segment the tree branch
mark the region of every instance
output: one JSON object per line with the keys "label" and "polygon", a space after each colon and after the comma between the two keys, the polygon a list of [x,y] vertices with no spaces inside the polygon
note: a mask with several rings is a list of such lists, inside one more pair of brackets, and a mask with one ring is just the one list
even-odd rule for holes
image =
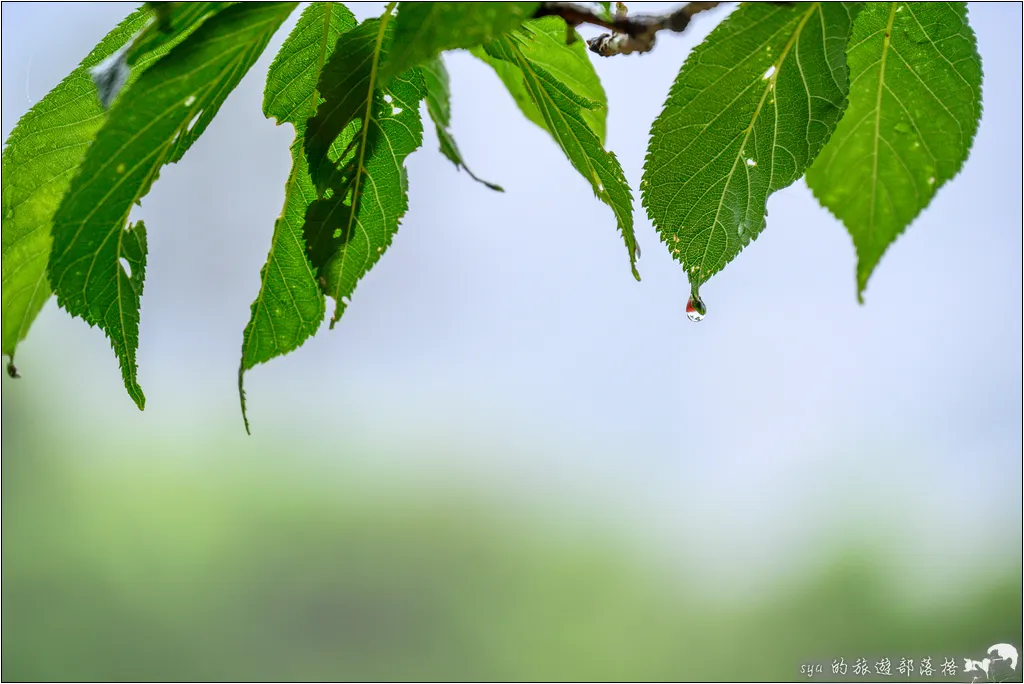
{"label": "tree branch", "polygon": [[674,12],[663,16],[641,15],[632,16],[618,15],[611,19],[601,17],[585,6],[569,2],[543,2],[533,17],[556,16],[562,17],[571,28],[587,23],[603,27],[613,32],[587,40],[589,49],[596,54],[607,57],[614,55],[649,52],[654,46],[657,34],[661,29],[680,33],[687,28],[693,16],[700,12],[716,7],[720,2],[691,2]]}

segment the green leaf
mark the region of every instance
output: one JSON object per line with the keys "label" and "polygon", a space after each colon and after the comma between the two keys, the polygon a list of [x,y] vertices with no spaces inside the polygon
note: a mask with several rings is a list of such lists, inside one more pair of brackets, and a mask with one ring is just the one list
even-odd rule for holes
{"label": "green leaf", "polygon": [[303,145],[307,119],[315,113],[318,101],[316,85],[325,62],[332,55],[339,36],[357,25],[350,11],[341,3],[317,2],[307,8],[277,54],[268,72],[263,109],[265,115],[276,119],[278,124],[292,123],[297,135],[291,147],[292,169],[285,187],[284,209],[275,226],[267,261],[261,272],[260,291],[252,305],[250,319],[244,330],[239,377],[239,389],[243,418],[249,432],[242,378],[246,370],[297,348],[318,329],[324,318],[325,302],[307,254],[303,231],[306,211],[316,195],[306,162]]}
{"label": "green leaf", "polygon": [[614,154],[605,150],[600,139],[583,116],[584,111],[601,107],[602,103],[589,100],[579,95],[540,64],[527,59],[524,49],[532,40],[519,31],[488,44],[485,48],[490,56],[513,65],[521,72],[524,88],[543,118],[545,125],[573,165],[591,185],[597,197],[612,209],[627,248],[634,277],[640,279],[636,266],[638,251],[633,231],[632,196],[621,167]]}
{"label": "green leaf", "polygon": [[153,19],[132,42],[125,56],[126,63],[131,67],[146,53],[159,48],[165,44],[176,42],[193,31],[207,19],[231,3],[223,2],[147,2],[146,7]]}
{"label": "green leaf", "polygon": [[[328,152],[341,134],[351,124],[360,125],[366,121],[380,96],[378,89],[381,83],[380,63],[384,57],[386,44],[394,33],[390,15],[385,14],[382,19],[368,20],[340,36],[333,53],[322,69],[317,85],[321,100],[314,116],[308,118],[305,136],[305,148],[308,165],[318,191],[323,193],[332,182],[339,182],[336,159],[328,159]],[[359,140],[368,148],[375,145],[377,128],[363,128]],[[371,149],[365,149],[364,156],[373,153]]]}
{"label": "green leaf", "polygon": [[388,14],[381,19],[371,19],[341,36],[333,55],[323,69],[318,86],[324,99],[307,128],[306,152],[314,182],[323,195],[309,206],[303,233],[322,289],[336,301],[331,326],[341,317],[359,280],[377,261],[390,244],[408,204],[404,158],[422,144],[422,128],[417,107],[426,94],[422,76],[416,67],[390,81],[385,91],[380,90],[379,65],[385,61],[393,34]]}
{"label": "green leaf", "polygon": [[515,64],[490,56],[482,46],[470,49],[471,54],[493,68],[524,116],[530,121],[547,132],[547,126],[544,118],[531,97],[525,85],[522,72]]}
{"label": "green leaf", "polygon": [[869,3],[856,19],[848,50],[851,84],[849,109],[832,138],[807,174],[807,181],[818,200],[847,226],[858,253],[857,288],[861,302],[868,279],[888,247],[929,203],[938,189],[958,173],[967,158],[981,115],[981,64],[964,3]]}
{"label": "green leaf", "polygon": [[357,22],[348,8],[339,2],[314,2],[303,12],[296,26],[282,45],[268,71],[263,106],[265,116],[276,119],[278,124],[290,123],[295,127],[298,138],[304,135],[308,119],[315,113],[319,100],[317,85],[322,69],[334,52],[340,36],[354,28]]}
{"label": "green leaf", "polygon": [[426,62],[445,50],[478,46],[514,29],[531,17],[539,6],[540,2],[399,2],[395,25],[395,37],[386,68],[386,78]]}
{"label": "green leaf", "polygon": [[[78,67],[22,117],[8,138],[2,155],[2,312],[2,353],[10,357],[8,372],[16,376],[13,359],[17,345],[25,336],[38,313],[52,292],[46,276],[51,244],[51,228],[53,216],[96,133],[105,122],[104,110],[94,88],[90,71],[129,44],[133,36],[145,26],[150,13],[139,9],[124,20],[100,42]],[[129,83],[174,45],[170,40],[141,55],[137,61]]]}
{"label": "green leaf", "polygon": [[641,187],[644,206],[663,240],[686,271],[694,294],[711,276],[724,268],[765,226],[767,197],[797,180],[810,165],[836,127],[846,105],[847,73],[844,51],[857,3],[754,3],[741,5],[690,54],[671,89],[663,111],[653,124]]}
{"label": "green leaf", "polygon": [[[168,49],[192,32],[204,21],[229,3],[199,3],[160,2],[146,4],[152,18],[129,44],[112,54],[90,71],[100,101],[104,108],[108,108],[127,83],[131,80],[132,66],[142,63],[150,53],[165,54]],[[136,68],[136,75],[142,68]]]}
{"label": "green leaf", "polygon": [[[145,243],[141,225],[125,227],[132,206],[146,194],[163,164],[177,160],[213,117],[229,93],[262,52],[273,33],[297,3],[248,3],[231,6],[207,21],[148,70],[115,102],[53,219],[53,246],[49,263],[49,275],[60,304],[68,312],[104,329],[120,362],[126,388],[140,409],[144,407],[144,396],[136,378],[136,355]],[[130,267],[124,269],[121,259],[126,259]],[[141,260],[135,252],[144,250]]]}
{"label": "green leaf", "polygon": [[450,125],[450,103],[449,78],[441,57],[437,56],[420,65],[420,70],[425,81],[427,109],[435,125],[441,152],[459,168],[464,169],[471,178],[495,191],[504,192],[502,187],[479,178],[468,168],[449,129]]}
{"label": "green leaf", "polygon": [[[527,22],[518,33],[524,40],[518,45],[525,60],[545,70],[578,95],[599,105],[581,110],[581,115],[604,145],[606,134],[607,98],[582,39],[576,33],[574,43],[566,45],[566,23],[559,17],[546,17]],[[471,52],[494,69],[525,116],[541,128],[548,130],[544,117],[537,108],[525,85],[522,70],[511,63],[493,58],[482,48],[474,48]]]}

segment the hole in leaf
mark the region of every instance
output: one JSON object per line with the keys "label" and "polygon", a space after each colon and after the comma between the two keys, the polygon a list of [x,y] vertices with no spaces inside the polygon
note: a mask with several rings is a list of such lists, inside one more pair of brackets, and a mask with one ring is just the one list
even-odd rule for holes
{"label": "hole in leaf", "polygon": [[396,116],[400,114],[404,111],[402,108],[398,107],[393,107],[392,112],[392,114]]}
{"label": "hole in leaf", "polygon": [[204,112],[201,109],[191,120],[186,128],[186,132],[190,133]]}
{"label": "hole in leaf", "polygon": [[750,167],[755,167],[757,166],[757,162],[751,158],[747,158],[749,159],[746,159],[746,165]]}
{"label": "hole in leaf", "polygon": [[130,279],[132,276],[132,271],[129,263],[125,257],[119,257],[118,260],[122,268],[125,272]]}

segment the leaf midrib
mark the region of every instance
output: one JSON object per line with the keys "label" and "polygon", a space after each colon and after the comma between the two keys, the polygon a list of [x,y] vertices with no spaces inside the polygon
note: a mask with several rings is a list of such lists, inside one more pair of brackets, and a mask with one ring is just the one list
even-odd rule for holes
{"label": "leaf midrib", "polygon": [[873,143],[872,175],[868,231],[874,240],[875,230],[876,201],[878,181],[879,149],[882,95],[885,89],[885,72],[888,54],[891,43],[891,34],[895,18],[897,2],[891,3],[890,14],[883,39],[882,55],[880,59],[878,85],[876,94],[875,113],[875,121]]}
{"label": "leaf midrib", "polygon": [[[811,4],[773,65],[774,70],[770,77],[746,130],[742,141],[738,147],[736,156],[727,176],[725,186],[722,191],[714,219],[710,227],[711,234],[705,242],[705,248],[698,269],[699,273],[704,273],[707,257],[715,230],[719,228],[719,218],[728,188],[734,175],[737,164],[744,155],[745,147],[760,115],[761,111],[769,93],[775,90],[775,86],[785,60],[793,47],[798,41],[810,17],[819,10],[820,3],[816,2]],[[772,172],[774,168],[775,145],[773,141],[772,154]]]}
{"label": "leaf midrib", "polygon": [[351,238],[353,223],[357,221],[357,211],[359,204],[359,195],[364,170],[367,138],[372,120],[372,109],[385,31],[397,3],[392,1],[385,10],[381,18],[373,53],[368,85],[365,111],[360,133],[361,140],[358,148],[356,170],[352,191],[352,201],[349,211],[349,215],[343,235],[348,237],[342,246],[339,272],[333,297],[335,301],[335,313],[332,317],[331,328],[339,318],[337,314],[343,287],[343,277],[348,248]]}
{"label": "leaf midrib", "polygon": [[[326,59],[327,48],[329,40],[329,35],[332,7],[332,2],[324,2],[324,24],[319,56],[317,63],[317,77],[321,73]],[[309,107],[311,112],[315,112],[319,93],[315,83]]]}

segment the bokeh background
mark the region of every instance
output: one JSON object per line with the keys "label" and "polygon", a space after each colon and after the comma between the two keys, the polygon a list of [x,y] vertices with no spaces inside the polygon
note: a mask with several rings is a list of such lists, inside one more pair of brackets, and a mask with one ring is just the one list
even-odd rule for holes
{"label": "bokeh background", "polygon": [[[499,195],[468,179],[439,154],[431,126],[409,164],[410,208],[392,248],[360,285],[340,325],[246,377],[253,436],[244,433],[235,385],[241,338],[282,201],[293,131],[261,116],[263,78],[297,11],[183,161],[165,170],[132,219],[145,218],[151,242],[138,354],[147,410],[133,408],[104,335],[48,303],[17,354],[22,380],[3,379],[3,679],[648,679],[794,680],[807,663],[847,662],[932,658],[979,658],[995,642],[1022,643],[1022,398],[1021,5],[970,3],[984,65],[984,115],[969,162],[887,254],[858,306],[851,239],[800,182],[770,199],[768,230],[703,290],[710,315],[697,325],[683,315],[688,286],[636,201],[643,283],[634,282],[612,217],[546,134],[525,120],[491,70],[466,53],[450,54],[455,134],[471,169],[508,189]],[[2,135],[136,5],[126,3],[2,4]],[[702,14],[685,36],[663,35],[654,53],[597,62],[610,102],[608,143],[637,189],[649,129],[684,58],[729,8]],[[351,5],[360,18],[380,14],[382,2]]]}

